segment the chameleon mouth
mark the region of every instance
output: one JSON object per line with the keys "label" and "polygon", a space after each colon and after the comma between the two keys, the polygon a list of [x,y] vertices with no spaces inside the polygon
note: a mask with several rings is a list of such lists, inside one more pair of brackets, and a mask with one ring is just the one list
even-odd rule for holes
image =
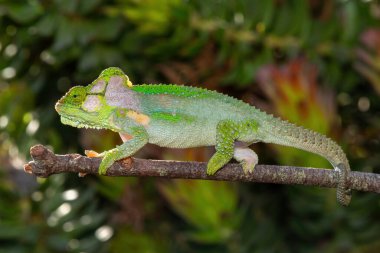
{"label": "chameleon mouth", "polygon": [[[61,99],[56,103],[55,108],[56,110],[61,117],[61,122],[66,125],[72,126],[77,128],[96,129],[100,130],[101,129],[106,129],[106,127],[101,127],[103,126],[99,125],[100,122],[95,123],[87,120],[77,115],[75,117],[68,114],[67,106],[65,106],[61,103]],[[72,108],[71,109],[75,110],[78,108]]]}
{"label": "chameleon mouth", "polygon": [[94,129],[100,130],[105,128],[98,125],[94,125],[93,123],[85,123],[87,124],[82,123],[74,118],[73,118],[66,116],[62,116],[61,114],[61,121],[63,124],[68,125],[79,128]]}

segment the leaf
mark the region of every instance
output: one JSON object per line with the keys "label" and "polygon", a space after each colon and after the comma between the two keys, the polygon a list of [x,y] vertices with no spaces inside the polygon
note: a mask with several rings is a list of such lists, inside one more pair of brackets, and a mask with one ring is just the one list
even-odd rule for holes
{"label": "leaf", "polygon": [[130,229],[124,228],[119,232],[111,243],[111,247],[110,252],[113,253],[125,252],[126,248],[127,250],[132,252],[147,253],[154,253],[152,252],[158,253],[171,252],[167,248],[168,241],[160,237],[161,235],[156,233],[158,232],[156,231],[137,232]]}
{"label": "leaf", "polygon": [[344,41],[349,42],[355,39],[355,35],[357,34],[358,26],[358,7],[356,2],[354,1],[349,1],[344,4],[345,6],[345,15],[346,15],[345,19],[345,23],[344,25],[345,29],[343,29],[341,34],[343,38]]}
{"label": "leaf", "polygon": [[57,14],[53,12],[43,16],[41,18],[37,23],[36,25],[37,33],[44,36],[51,36],[54,32],[58,24],[58,18]]}
{"label": "leaf", "polygon": [[75,13],[78,7],[79,2],[83,1],[71,0],[54,0],[55,4],[55,7],[62,13],[68,13],[72,14]]}
{"label": "leaf", "polygon": [[55,37],[54,42],[52,46],[52,50],[59,51],[69,47],[74,43],[76,34],[75,25],[67,20],[65,17],[60,17],[59,21],[58,22],[58,30]]}
{"label": "leaf", "polygon": [[134,4],[124,8],[122,13],[130,20],[136,24],[141,33],[161,34],[166,31],[170,24],[171,14],[173,8],[178,6],[182,3],[177,0],[148,0],[143,2],[135,1]]}
{"label": "leaf", "polygon": [[110,40],[114,39],[119,35],[124,22],[121,18],[117,17],[115,18],[110,18],[102,20],[99,21],[92,24],[95,29],[97,29],[96,37],[100,40]]}
{"label": "leaf", "polygon": [[235,189],[232,185],[224,182],[218,182],[195,180],[176,180],[172,183],[162,184],[159,186],[160,191],[175,211],[197,230],[191,233],[191,238],[206,242],[221,242],[231,236],[232,232],[235,228],[239,217],[237,210],[237,201]]}
{"label": "leaf", "polygon": [[95,8],[99,6],[99,4],[103,1],[99,0],[82,0],[80,1],[79,2],[79,9],[82,14],[86,14],[92,12],[90,11],[94,11]]}
{"label": "leaf", "polygon": [[26,1],[28,2],[22,4],[16,3],[12,3],[7,6],[7,9],[10,17],[14,20],[21,23],[27,23],[33,20],[39,16],[43,11],[43,9],[41,5],[40,5],[38,1]]}

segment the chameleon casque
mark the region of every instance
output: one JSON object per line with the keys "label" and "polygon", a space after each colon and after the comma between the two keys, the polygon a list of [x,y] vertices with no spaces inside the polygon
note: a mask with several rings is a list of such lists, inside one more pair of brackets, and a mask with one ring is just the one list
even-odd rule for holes
{"label": "chameleon casque", "polygon": [[311,152],[322,156],[330,162],[336,171],[338,184],[337,189],[337,201],[343,205],[348,205],[351,198],[351,191],[345,186],[350,167],[345,154],[339,146],[332,140],[318,133],[297,126],[274,117],[242,101],[214,91],[193,87],[176,85],[152,84],[133,85],[121,69],[114,67],[110,67],[101,72],[98,78],[87,86],[76,86],[72,88],[57,102],[55,107],[61,118],[61,123],[80,128],[108,129],[119,133],[123,141],[122,145],[99,154],[92,151],[92,156],[102,156],[102,161],[99,168],[99,174],[105,174],[108,168],[117,160],[131,156],[146,144],[151,143],[162,147],[179,148],[184,148],[204,146],[215,146],[216,152],[209,161],[207,167],[207,174],[213,175],[233,158],[241,164],[245,173],[251,173],[258,162],[258,158],[255,152],[247,147],[253,143],[258,142],[271,143],[293,147]]}

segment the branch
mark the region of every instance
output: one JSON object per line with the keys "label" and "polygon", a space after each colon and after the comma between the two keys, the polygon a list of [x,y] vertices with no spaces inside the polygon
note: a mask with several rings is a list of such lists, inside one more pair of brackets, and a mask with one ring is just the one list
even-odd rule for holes
{"label": "branch", "polygon": [[[337,174],[332,169],[322,169],[299,167],[266,165],[257,165],[253,173],[249,174],[244,174],[239,164],[227,164],[224,169],[218,171],[215,175],[211,176],[206,175],[206,163],[200,162],[187,162],[156,160],[150,160],[134,158],[126,158],[115,163],[108,169],[107,176],[127,176],[150,177],[217,180],[247,182],[269,183],[282,184],[295,184],[324,187],[335,188],[337,184]],[[24,165],[24,170],[39,177],[47,177],[53,174],[68,172],[73,172],[77,173],[81,176],[88,174],[98,174],[98,168],[102,158],[90,158],[77,154],[57,155],[42,145],[31,146],[30,153],[34,160]],[[380,193],[380,174],[358,172],[352,171],[348,178],[348,187],[355,190]]]}

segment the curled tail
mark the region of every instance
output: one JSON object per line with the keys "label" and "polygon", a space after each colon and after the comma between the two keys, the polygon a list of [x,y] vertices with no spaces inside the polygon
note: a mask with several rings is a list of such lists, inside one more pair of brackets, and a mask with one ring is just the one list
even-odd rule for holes
{"label": "curled tail", "polygon": [[327,159],[331,163],[338,175],[337,196],[337,201],[346,207],[350,202],[351,198],[351,192],[347,185],[347,179],[350,172],[350,166],[345,154],[339,145],[329,138],[321,134],[292,124],[270,116],[272,118],[268,122],[263,124],[261,130],[263,131],[262,140],[265,142],[294,147],[317,154]]}

